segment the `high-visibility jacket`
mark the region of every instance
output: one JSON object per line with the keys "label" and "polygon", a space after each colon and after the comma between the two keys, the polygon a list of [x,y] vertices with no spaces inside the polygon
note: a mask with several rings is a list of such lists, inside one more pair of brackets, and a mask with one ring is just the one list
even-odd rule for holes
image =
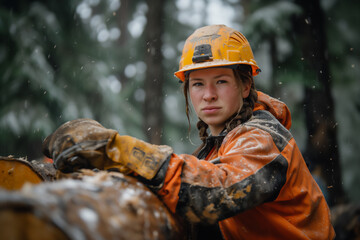
{"label": "high-visibility jacket", "polygon": [[[223,133],[219,136],[210,136],[207,140],[205,146],[199,153],[199,157],[183,154],[179,155],[175,154],[164,164],[152,183],[158,183],[157,193],[171,211],[180,215],[194,223],[206,223],[211,224],[218,223],[224,239],[333,239],[335,235],[330,219],[330,214],[328,206],[322,193],[309,171],[294,139],[288,129],[292,125],[289,111],[285,104],[264,94],[259,92],[259,102],[256,106],[252,117],[228,133]],[[215,142],[221,142],[220,148],[215,147]]]}

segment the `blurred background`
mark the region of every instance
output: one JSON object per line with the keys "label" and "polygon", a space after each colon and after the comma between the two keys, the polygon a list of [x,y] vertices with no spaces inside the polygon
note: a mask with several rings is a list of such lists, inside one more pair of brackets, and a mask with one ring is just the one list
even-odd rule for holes
{"label": "blurred background", "polygon": [[360,201],[360,150],[360,84],[359,77],[360,51],[359,47],[360,37],[360,0],[298,0],[290,1],[262,0],[65,0],[44,0],[40,1],[20,0],[2,0],[0,7],[0,156],[25,157],[29,160],[42,160],[41,145],[44,138],[66,121],[84,117],[98,120],[105,126],[156,144],[167,144],[173,147],[176,153],[191,153],[199,143],[196,128],[196,116],[192,115],[190,131],[185,112],[185,106],[181,86],[173,74],[177,69],[184,41],[196,28],[211,24],[225,24],[242,32],[250,41],[256,60],[262,71],[255,79],[256,88],[284,101],[291,109],[293,124],[291,130],[311,171],[322,189],[330,206],[340,203]]}

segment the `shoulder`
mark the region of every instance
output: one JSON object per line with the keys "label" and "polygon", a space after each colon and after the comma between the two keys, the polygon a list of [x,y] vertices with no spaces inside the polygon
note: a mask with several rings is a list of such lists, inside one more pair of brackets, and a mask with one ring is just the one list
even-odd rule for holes
{"label": "shoulder", "polygon": [[245,138],[257,139],[263,143],[269,141],[273,141],[280,152],[284,149],[292,137],[291,133],[270,113],[264,110],[259,110],[254,112],[252,117],[246,122],[238,126],[228,133],[224,140],[224,143],[236,139],[247,139]]}

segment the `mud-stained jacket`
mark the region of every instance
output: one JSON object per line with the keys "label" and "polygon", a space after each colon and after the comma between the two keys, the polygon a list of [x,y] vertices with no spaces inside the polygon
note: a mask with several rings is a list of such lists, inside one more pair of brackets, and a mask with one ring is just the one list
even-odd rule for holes
{"label": "mud-stained jacket", "polygon": [[[171,211],[186,217],[190,221],[194,223],[202,222],[211,224],[218,223],[223,237],[227,239],[333,239],[335,234],[330,221],[329,209],[322,193],[309,171],[294,139],[288,130],[292,124],[289,111],[285,104],[264,94],[259,92],[259,102],[255,107],[253,117],[223,136],[217,136],[209,137],[204,148],[199,152],[199,156],[173,154],[169,160],[162,168],[152,182],[162,183],[157,193]],[[217,151],[214,145],[215,141],[220,141],[221,145]]]}

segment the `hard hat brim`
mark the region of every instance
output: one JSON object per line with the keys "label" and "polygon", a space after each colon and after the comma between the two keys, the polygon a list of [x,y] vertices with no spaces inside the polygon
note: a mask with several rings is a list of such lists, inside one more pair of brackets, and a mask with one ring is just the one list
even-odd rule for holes
{"label": "hard hat brim", "polygon": [[252,62],[246,61],[240,61],[236,62],[224,60],[213,60],[215,61],[211,61],[199,63],[195,63],[184,67],[180,70],[174,73],[175,76],[183,82],[184,80],[185,82],[185,73],[191,71],[202,69],[219,67],[230,66],[234,65],[235,66],[240,64],[249,65],[252,67],[252,75],[254,76],[258,75],[261,70],[260,69],[257,65],[257,64]]}

